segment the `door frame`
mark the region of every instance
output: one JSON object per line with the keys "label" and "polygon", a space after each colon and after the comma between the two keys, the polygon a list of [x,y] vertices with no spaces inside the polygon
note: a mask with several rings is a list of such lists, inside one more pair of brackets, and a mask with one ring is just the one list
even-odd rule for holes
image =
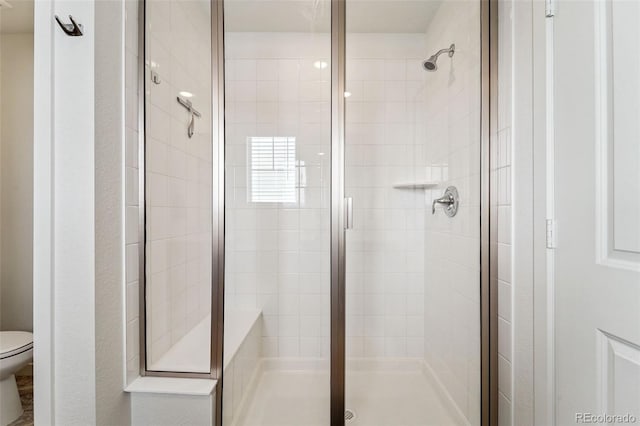
{"label": "door frame", "polygon": [[345,218],[345,103],[344,93],[346,88],[346,0],[331,0],[331,226],[331,246],[330,323],[330,419],[333,426],[344,425],[346,389],[346,251]]}
{"label": "door frame", "polygon": [[553,217],[553,136],[549,93],[554,89],[550,71],[553,39],[553,17],[547,15],[545,2],[535,0],[513,1],[513,28],[519,28],[512,34],[513,62],[513,121],[514,136],[512,148],[513,156],[512,178],[513,196],[513,277],[516,284],[513,288],[513,332],[514,336],[513,349],[513,424],[533,425],[540,424],[555,425],[554,313],[553,250],[546,247],[546,219]]}
{"label": "door frame", "polygon": [[491,171],[491,166],[496,161],[492,157],[498,150],[493,148],[497,145],[498,115],[498,0],[481,0],[481,78],[482,82],[481,97],[481,150],[480,227],[481,231],[480,246],[481,257],[480,261],[481,363],[481,425],[498,425],[498,237],[497,184]]}

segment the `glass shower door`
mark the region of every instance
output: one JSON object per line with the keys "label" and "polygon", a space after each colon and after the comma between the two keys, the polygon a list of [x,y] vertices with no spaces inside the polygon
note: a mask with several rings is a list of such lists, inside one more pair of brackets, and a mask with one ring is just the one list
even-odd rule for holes
{"label": "glass shower door", "polygon": [[212,196],[213,166],[211,109],[212,99],[211,68],[211,3],[203,0],[146,0],[145,5],[144,111],[145,124],[144,177],[143,206],[145,213],[145,266],[144,301],[145,305],[144,350],[146,375],[170,374],[211,377],[212,227]]}
{"label": "glass shower door", "polygon": [[481,132],[480,1],[424,1],[403,2],[387,1],[347,1],[346,18],[345,196],[353,198],[354,227],[346,231],[346,416],[364,425],[415,425],[480,424],[481,391],[480,382],[480,161]]}
{"label": "glass shower door", "polygon": [[223,392],[223,424],[228,425],[329,425],[329,290],[331,146],[330,129],[330,18],[331,2],[327,0],[298,2],[234,0],[225,2],[225,181],[225,342]]}

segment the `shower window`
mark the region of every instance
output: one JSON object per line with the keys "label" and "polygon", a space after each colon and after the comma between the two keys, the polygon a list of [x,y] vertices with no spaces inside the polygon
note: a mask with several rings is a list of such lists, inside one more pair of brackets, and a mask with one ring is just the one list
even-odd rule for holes
{"label": "shower window", "polygon": [[298,171],[296,165],[296,137],[251,137],[247,140],[249,145],[247,149],[249,156],[250,201],[256,203],[293,203],[297,202]]}

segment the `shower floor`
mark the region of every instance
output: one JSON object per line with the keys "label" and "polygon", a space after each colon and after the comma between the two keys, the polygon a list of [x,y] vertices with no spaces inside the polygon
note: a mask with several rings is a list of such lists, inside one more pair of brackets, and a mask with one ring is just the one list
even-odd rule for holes
{"label": "shower floor", "polygon": [[[438,391],[421,372],[365,371],[358,371],[347,374],[347,399],[346,408],[355,412],[355,419],[348,421],[345,425],[372,426],[421,426],[434,425],[441,426],[458,424],[438,395]],[[329,426],[329,378],[327,372],[265,371],[258,381],[252,398],[245,407],[245,412],[237,426]]]}

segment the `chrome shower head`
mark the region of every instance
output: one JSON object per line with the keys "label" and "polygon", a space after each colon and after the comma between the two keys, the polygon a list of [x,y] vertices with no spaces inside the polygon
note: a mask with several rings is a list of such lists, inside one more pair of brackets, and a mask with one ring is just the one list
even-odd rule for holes
{"label": "chrome shower head", "polygon": [[437,61],[439,56],[444,53],[448,53],[448,56],[451,57],[455,54],[455,44],[451,44],[449,48],[442,49],[433,55],[423,62],[423,68],[427,71],[433,72],[437,70]]}

